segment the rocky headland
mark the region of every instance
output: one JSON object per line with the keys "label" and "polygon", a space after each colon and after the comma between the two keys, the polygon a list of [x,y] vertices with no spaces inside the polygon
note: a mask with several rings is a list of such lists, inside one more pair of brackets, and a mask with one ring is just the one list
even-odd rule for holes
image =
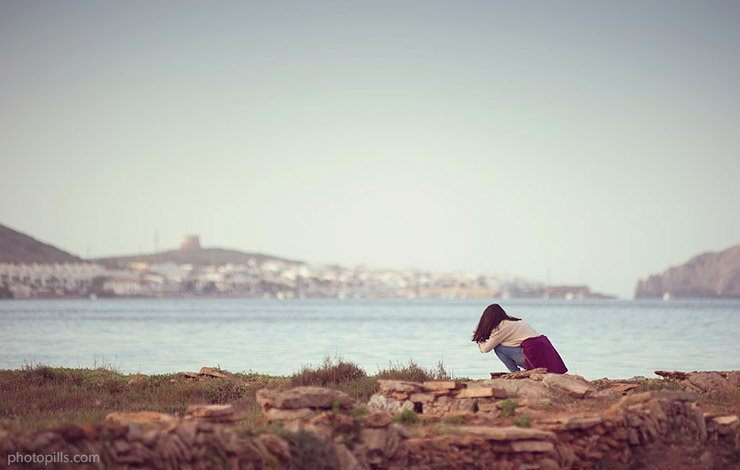
{"label": "rocky headland", "polygon": [[[44,468],[269,469],[454,469],[477,468],[522,470],[662,468],[669,469],[740,469],[740,371],[691,373],[657,370],[662,379],[599,380],[590,382],[578,376],[548,374],[543,369],[511,374],[493,374],[489,381],[434,380],[430,381],[379,380],[376,392],[365,402],[336,389],[311,386],[259,389],[255,396],[262,418],[256,426],[239,427],[245,415],[228,403],[191,405],[183,416],[149,411],[109,413],[103,423],[69,425],[31,431],[0,429],[0,461],[12,468],[27,468],[23,459],[31,455],[53,456],[98,455],[99,462],[81,464],[50,461]],[[230,380],[234,374],[209,368],[174,379],[192,383]],[[128,382],[131,387],[146,386],[146,375]]]}
{"label": "rocky headland", "polygon": [[649,276],[646,280],[640,280],[635,289],[635,298],[667,297],[684,298],[705,298],[709,297],[730,298],[740,298],[740,244],[717,253],[704,253],[693,258],[684,264],[670,268],[663,273]]}

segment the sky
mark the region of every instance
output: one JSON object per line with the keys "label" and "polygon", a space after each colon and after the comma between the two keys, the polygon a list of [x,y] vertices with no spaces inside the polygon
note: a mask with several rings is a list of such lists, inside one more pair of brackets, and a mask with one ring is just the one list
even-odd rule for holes
{"label": "sky", "polygon": [[719,251],[740,243],[740,84],[740,3],[733,1],[577,1],[565,3],[544,1],[202,2],[33,2],[0,0],[0,223],[83,257],[136,254],[177,247],[182,234],[199,234],[203,246],[232,248],[318,263],[508,274],[554,284],[585,284],[600,292],[631,298],[637,281],[706,251]]}

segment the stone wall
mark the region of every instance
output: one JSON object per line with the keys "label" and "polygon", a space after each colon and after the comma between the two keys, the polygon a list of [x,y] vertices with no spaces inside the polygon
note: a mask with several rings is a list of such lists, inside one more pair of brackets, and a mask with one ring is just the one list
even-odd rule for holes
{"label": "stone wall", "polygon": [[[484,468],[510,470],[540,470],[602,468],[623,468],[647,445],[658,443],[705,445],[728,445],[740,450],[740,420],[735,416],[718,416],[705,412],[698,406],[696,393],[684,391],[660,391],[626,395],[604,410],[586,413],[544,412],[523,427],[502,423],[503,404],[514,399],[534,412],[555,395],[572,400],[588,399],[601,393],[576,376],[529,375],[519,379],[494,379],[477,383],[380,381],[380,392],[364,405],[339,391],[303,386],[288,390],[259,390],[257,397],[265,415],[265,426],[249,432],[236,430],[232,423],[242,418],[228,405],[192,406],[185,418],[151,412],[110,414],[103,425],[69,426],[55,429],[14,434],[0,429],[0,467],[10,462],[10,468],[28,468],[8,459],[30,455],[99,455],[100,462],[86,464],[51,462],[43,469],[130,468],[184,469],[230,468],[235,469],[315,468],[318,461],[327,469],[358,470],[381,469]],[[414,409],[428,425],[403,426],[393,415]],[[403,416],[416,418],[417,414],[408,412]],[[449,417],[461,418],[450,425]]]}

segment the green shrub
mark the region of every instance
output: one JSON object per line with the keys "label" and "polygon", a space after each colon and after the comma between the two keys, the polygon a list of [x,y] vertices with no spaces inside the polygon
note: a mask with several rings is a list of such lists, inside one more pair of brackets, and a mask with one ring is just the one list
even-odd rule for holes
{"label": "green shrub", "polygon": [[392,418],[393,422],[399,423],[405,425],[413,425],[419,423],[420,419],[415,411],[407,409],[400,413],[396,415]]}
{"label": "green shrub", "polygon": [[528,415],[524,414],[523,414],[518,418],[513,418],[512,421],[514,425],[521,427],[530,427],[530,420]]}
{"label": "green shrub", "polygon": [[501,408],[503,417],[508,417],[513,415],[515,411],[518,406],[518,403],[507,398],[507,399],[500,403]]}

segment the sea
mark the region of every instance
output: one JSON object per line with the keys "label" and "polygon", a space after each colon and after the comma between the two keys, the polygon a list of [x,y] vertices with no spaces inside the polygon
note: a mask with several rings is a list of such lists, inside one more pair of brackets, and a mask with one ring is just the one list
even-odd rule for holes
{"label": "sea", "polygon": [[[202,366],[219,367],[228,371],[287,375],[322,364],[327,357],[354,362],[371,375],[384,368],[413,362],[424,368],[436,368],[439,363],[456,378],[487,379],[490,373],[507,371],[494,353],[481,354],[470,336],[488,302],[484,300],[396,299],[248,299],[180,298],[176,299],[98,299],[0,300],[0,369],[16,369],[39,365],[70,367],[110,367],[125,373],[155,374],[199,370]],[[548,336],[571,372],[592,380],[604,377],[614,378],[653,377],[656,370],[740,370],[740,300],[573,300],[511,299],[498,301],[510,315],[525,319],[540,333]]]}

